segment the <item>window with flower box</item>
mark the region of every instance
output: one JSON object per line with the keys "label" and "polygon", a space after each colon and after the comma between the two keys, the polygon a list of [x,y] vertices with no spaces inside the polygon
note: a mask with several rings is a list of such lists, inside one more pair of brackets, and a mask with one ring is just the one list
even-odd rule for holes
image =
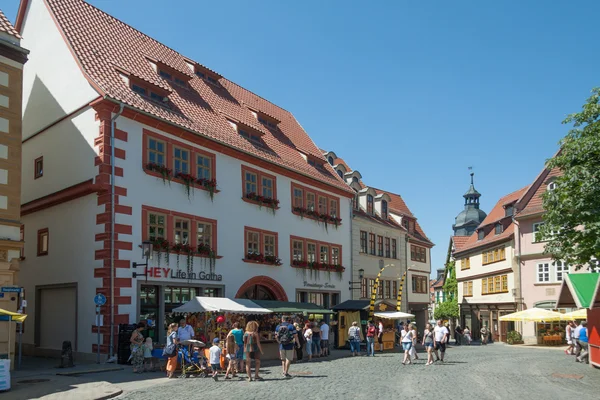
{"label": "window with flower box", "polygon": [[306,268],[315,269],[333,272],[343,272],[344,268],[342,265],[342,246],[333,243],[321,242],[316,242],[310,239],[300,237],[290,236],[290,243],[292,266],[298,268]]}
{"label": "window with flower box", "polygon": [[147,240],[153,242],[155,252],[167,254],[171,252],[175,253],[186,252],[194,256],[207,257],[212,259],[221,258],[217,254],[217,221],[201,217],[148,206],[142,206],[142,240]]}
{"label": "window with flower box", "polygon": [[305,217],[337,226],[343,221],[339,216],[340,209],[339,198],[292,182],[292,193],[293,201],[292,212],[302,217]]}
{"label": "window with flower box", "polygon": [[278,208],[279,200],[277,200],[276,177],[261,171],[242,165],[243,199],[244,201],[256,204],[260,206],[267,206],[274,210]]}
{"label": "window with flower box", "polygon": [[217,192],[216,187],[215,155],[180,142],[144,129],[143,134],[143,168],[146,173],[163,179],[166,184],[167,180],[185,184],[188,196],[192,188],[207,190],[211,197]]}
{"label": "window with flower box", "polygon": [[369,248],[371,256],[376,254],[375,239],[375,234],[373,233],[369,233]]}
{"label": "window with flower box", "polygon": [[271,265],[281,265],[281,261],[278,257],[278,246],[277,233],[249,227],[245,227],[245,251],[246,251],[243,261]]}

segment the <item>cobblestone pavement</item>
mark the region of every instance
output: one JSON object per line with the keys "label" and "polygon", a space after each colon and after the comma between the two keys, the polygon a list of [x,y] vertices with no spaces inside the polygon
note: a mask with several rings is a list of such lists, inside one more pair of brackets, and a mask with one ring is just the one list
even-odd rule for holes
{"label": "cobblestone pavement", "polygon": [[301,396],[311,399],[370,399],[374,397],[435,398],[441,395],[446,398],[507,399],[560,399],[575,398],[579,400],[600,398],[600,370],[592,368],[588,365],[576,363],[573,358],[556,349],[532,348],[494,344],[487,346],[461,346],[448,349],[445,362],[425,367],[424,353],[420,352],[415,364],[402,366],[402,354],[396,353],[379,354],[375,357],[349,357],[291,365],[290,373],[293,377],[285,380],[281,375],[281,367],[272,366],[261,369],[261,374],[266,380],[262,382],[228,381],[220,380],[216,382],[209,378],[198,378],[162,380],[155,386],[123,394],[119,399],[125,400],[179,398],[186,398],[199,396],[253,399],[268,399],[278,396],[289,398]]}

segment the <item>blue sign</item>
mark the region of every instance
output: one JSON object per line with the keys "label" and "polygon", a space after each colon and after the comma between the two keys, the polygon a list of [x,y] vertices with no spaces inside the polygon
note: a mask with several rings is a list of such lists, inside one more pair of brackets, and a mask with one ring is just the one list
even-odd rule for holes
{"label": "blue sign", "polygon": [[22,288],[18,287],[2,287],[1,289],[0,287],[0,292],[9,293],[20,293],[22,292]]}
{"label": "blue sign", "polygon": [[100,293],[94,297],[94,303],[98,306],[103,306],[106,302],[106,296]]}
{"label": "blue sign", "polygon": [[0,293],[0,298],[4,298],[4,293]]}

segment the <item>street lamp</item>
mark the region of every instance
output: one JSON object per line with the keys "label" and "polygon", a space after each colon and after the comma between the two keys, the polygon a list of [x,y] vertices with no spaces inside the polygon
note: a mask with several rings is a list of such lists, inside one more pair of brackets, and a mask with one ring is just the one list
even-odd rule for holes
{"label": "street lamp", "polygon": [[148,269],[149,260],[152,258],[153,244],[149,241],[143,241],[141,246],[142,250],[142,257],[146,259],[146,263],[140,263],[132,262],[132,268],[135,269],[138,267],[146,267],[145,273],[142,274],[135,271],[132,273],[132,277],[135,278],[139,276],[144,276],[147,282],[148,273],[147,269]]}
{"label": "street lamp", "polygon": [[[364,268],[363,270],[362,268],[358,270],[359,276],[359,281],[349,281],[349,290],[351,291],[355,289],[359,289],[361,287],[363,278],[364,278]],[[354,285],[359,285],[359,287],[354,287]]]}

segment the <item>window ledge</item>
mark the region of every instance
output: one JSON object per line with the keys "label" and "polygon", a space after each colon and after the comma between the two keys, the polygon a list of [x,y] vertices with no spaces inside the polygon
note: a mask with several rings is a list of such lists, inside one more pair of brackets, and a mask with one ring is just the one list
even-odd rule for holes
{"label": "window ledge", "polygon": [[492,295],[501,294],[506,294],[510,292],[508,291],[501,291],[499,292],[495,292],[482,294],[482,296]]}
{"label": "window ledge", "polygon": [[[146,174],[152,176],[162,179],[163,179],[162,174],[159,173],[155,171],[149,170],[148,169],[144,167],[143,169]],[[169,182],[173,182],[179,184],[185,185],[185,182],[181,179],[172,176],[169,178],[164,178],[166,180]],[[193,188],[210,192],[208,188],[204,186],[194,182],[194,183],[190,185],[190,188]],[[220,190],[216,189],[215,188],[214,193],[220,193]]]}
{"label": "window ledge", "polygon": [[252,260],[246,259],[242,259],[243,262],[247,263],[264,265],[273,266],[280,266],[283,264],[281,263],[271,263],[264,261]]}
{"label": "window ledge", "polygon": [[503,259],[491,262],[486,263],[482,263],[483,266],[494,264],[499,262],[506,261],[506,257],[505,259]]}
{"label": "window ledge", "polygon": [[538,282],[534,283],[534,286],[550,286],[561,285],[562,283],[562,281],[557,281],[559,282]]}
{"label": "window ledge", "polygon": [[[181,257],[187,257],[187,253],[180,253],[176,251],[170,249],[168,253],[171,255],[178,255]],[[210,258],[210,256],[206,255],[201,255],[197,253],[194,253],[193,255],[194,257],[203,258]],[[217,259],[221,259],[224,257],[222,256],[217,255],[213,258]]]}
{"label": "window ledge", "polygon": [[463,295],[463,297],[467,298],[468,297],[473,297],[473,295]]}
{"label": "window ledge", "polygon": [[323,271],[336,272],[343,272],[345,271],[345,267],[341,267],[341,269],[329,268],[319,266],[319,267],[312,268],[309,266],[293,265],[292,263],[291,267],[293,268],[313,270]]}
{"label": "window ledge", "polygon": [[242,200],[247,203],[256,205],[260,207],[260,208],[265,207],[273,210],[277,210],[281,208],[279,206],[273,207],[271,205],[258,201],[249,199],[244,196],[243,198],[242,196]]}
{"label": "window ledge", "polygon": [[307,218],[319,222],[317,223],[324,222],[328,225],[334,225],[337,229],[337,227],[342,225],[341,219],[339,223],[335,224],[334,222],[328,221],[324,221],[323,219],[313,215],[305,214],[292,210],[292,213],[300,217],[301,218]]}
{"label": "window ledge", "polygon": [[44,252],[46,253],[38,253],[37,256],[39,257],[43,256],[47,256],[48,254],[48,252]]}

